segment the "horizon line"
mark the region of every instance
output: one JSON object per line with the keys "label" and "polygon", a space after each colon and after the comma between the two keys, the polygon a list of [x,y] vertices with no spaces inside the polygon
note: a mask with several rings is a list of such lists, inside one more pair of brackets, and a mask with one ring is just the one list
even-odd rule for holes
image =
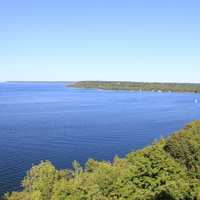
{"label": "horizon line", "polygon": [[166,83],[174,84],[172,83],[177,84],[200,84],[200,82],[183,82],[167,81],[138,81],[122,80],[70,80],[66,81],[60,80],[62,81],[54,80],[8,80],[4,81],[0,81],[0,83],[61,83],[78,82],[123,82],[140,83],[162,83],[168,84]]}

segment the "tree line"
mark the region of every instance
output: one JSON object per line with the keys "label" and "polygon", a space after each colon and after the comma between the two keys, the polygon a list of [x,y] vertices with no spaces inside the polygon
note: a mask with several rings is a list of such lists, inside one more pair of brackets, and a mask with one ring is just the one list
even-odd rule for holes
{"label": "tree line", "polygon": [[79,81],[81,82],[76,82],[72,84],[70,84],[71,87],[80,88],[96,89],[111,90],[118,90],[137,91],[157,91],[162,92],[160,91],[167,92],[189,92],[200,93],[200,84],[188,83],[156,83],[136,82],[128,82],[112,81],[114,82],[108,81]]}

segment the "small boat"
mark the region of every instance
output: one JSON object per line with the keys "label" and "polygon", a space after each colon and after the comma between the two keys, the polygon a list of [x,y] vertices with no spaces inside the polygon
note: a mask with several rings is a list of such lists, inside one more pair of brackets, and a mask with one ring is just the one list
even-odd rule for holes
{"label": "small boat", "polygon": [[195,99],[194,102],[195,103],[197,104],[199,102],[198,99]]}

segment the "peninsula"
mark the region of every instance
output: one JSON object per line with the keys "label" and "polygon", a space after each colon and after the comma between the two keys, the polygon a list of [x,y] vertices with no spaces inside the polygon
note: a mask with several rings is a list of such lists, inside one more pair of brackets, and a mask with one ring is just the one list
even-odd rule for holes
{"label": "peninsula", "polygon": [[79,81],[81,82],[76,82],[69,85],[68,86],[76,88],[98,89],[107,90],[117,90],[136,91],[150,91],[169,92],[187,92],[200,93],[200,83],[161,83],[135,82],[112,81]]}

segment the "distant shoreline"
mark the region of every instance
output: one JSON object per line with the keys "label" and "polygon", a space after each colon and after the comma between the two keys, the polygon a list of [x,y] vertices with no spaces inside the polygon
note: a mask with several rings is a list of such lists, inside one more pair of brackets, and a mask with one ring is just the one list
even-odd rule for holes
{"label": "distant shoreline", "polygon": [[69,85],[66,86],[70,87],[68,86],[75,88],[95,89],[106,90],[111,90],[120,91],[118,90],[125,91],[140,91],[163,92],[179,92],[200,93],[200,84],[196,83],[163,83],[137,82],[133,82],[113,81],[81,81],[79,82],[75,82]]}
{"label": "distant shoreline", "polygon": [[83,89],[96,89],[103,90],[120,91],[124,91],[151,92],[166,92],[195,93],[200,93],[200,83],[171,83],[147,82],[143,82],[113,81],[76,81],[78,82],[72,81],[6,81],[4,82],[0,82],[0,83],[5,84],[62,84],[67,87]]}

